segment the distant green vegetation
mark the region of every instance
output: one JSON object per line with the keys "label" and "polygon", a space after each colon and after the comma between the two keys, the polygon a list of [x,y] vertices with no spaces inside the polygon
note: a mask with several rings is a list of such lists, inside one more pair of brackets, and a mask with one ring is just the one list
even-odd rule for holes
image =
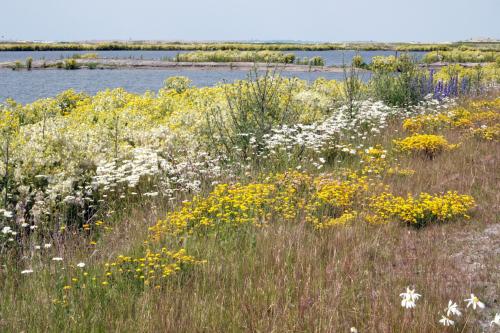
{"label": "distant green vegetation", "polygon": [[98,53],[86,53],[82,54],[73,54],[71,57],[71,58],[76,59],[97,59],[99,57]]}
{"label": "distant green vegetation", "polygon": [[325,66],[325,62],[323,58],[319,56],[314,56],[316,57],[307,58],[307,57],[299,59],[296,59],[295,63],[297,64],[313,66]]}
{"label": "distant green vegetation", "polygon": [[429,44],[401,43],[238,43],[234,42],[216,43],[194,43],[172,42],[145,42],[138,41],[134,42],[110,42],[88,43],[66,42],[56,43],[12,42],[0,43],[0,51],[48,51],[52,50],[57,51],[88,51],[111,50],[201,50],[209,51],[222,50],[237,50],[248,51],[271,50],[277,51],[300,50],[310,51],[335,50],[387,50],[410,51],[426,51],[449,50],[457,48],[464,50],[500,51],[500,43],[496,42],[470,42],[448,43]]}
{"label": "distant green vegetation", "polygon": [[180,62],[258,62],[281,63],[294,63],[295,59],[295,54],[288,54],[278,51],[248,51],[226,50],[224,51],[198,51],[194,52],[177,54],[174,60]]}
{"label": "distant green vegetation", "polygon": [[423,62],[430,63],[443,61],[444,62],[472,62],[476,63],[481,62],[494,62],[500,60],[500,55],[496,52],[490,51],[468,50],[461,50],[458,49],[450,51],[435,51],[427,53],[422,60]]}

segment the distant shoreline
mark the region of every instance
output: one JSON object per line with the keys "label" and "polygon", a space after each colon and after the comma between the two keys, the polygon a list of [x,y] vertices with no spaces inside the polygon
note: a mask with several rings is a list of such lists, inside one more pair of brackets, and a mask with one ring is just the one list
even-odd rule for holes
{"label": "distant shoreline", "polygon": [[102,42],[30,42],[0,42],[0,51],[110,51],[114,50],[147,51],[198,51],[232,50],[251,51],[267,50],[286,51],[320,51],[343,50],[372,51],[398,51],[402,52],[409,51],[443,51],[459,48],[488,51],[500,52],[500,42],[496,41],[472,42],[423,43],[405,43],[361,42],[331,43],[287,43],[267,42],[256,43],[234,42],[195,42],[191,43],[187,42],[143,42],[136,41],[128,42],[118,41]]}
{"label": "distant shoreline", "polygon": [[[178,62],[155,60],[123,59],[112,59],[101,58],[97,59],[75,59],[76,67],[70,70],[87,69],[95,70],[104,69],[174,69],[197,70],[238,70],[247,71],[256,68],[259,70],[264,70],[272,68],[292,72],[322,72],[339,73],[343,72],[343,67],[316,66],[292,64],[272,63],[234,62]],[[32,62],[32,70],[54,70],[59,69],[66,70],[64,60],[36,60]],[[0,64],[0,68],[9,69],[15,68],[16,62],[4,62]],[[24,66],[15,70],[27,70]]]}
{"label": "distant shoreline", "polygon": [[[275,63],[232,62],[179,62],[156,60],[120,59],[99,58],[97,59],[74,59],[75,68],[65,68],[65,60],[33,60],[31,70],[89,70],[112,69],[116,70],[125,69],[172,69],[195,70],[235,70],[248,71],[254,68],[261,70],[276,68],[280,70],[291,72],[312,72],[341,73],[345,70],[340,66],[317,66],[293,64]],[[16,62],[0,62],[0,69],[12,69],[24,71],[27,70],[24,63],[20,63],[23,67],[16,68]],[[445,62],[439,63],[421,64],[421,68],[437,69],[452,64]],[[474,67],[478,65],[485,65],[489,63],[452,63],[467,67]],[[358,69],[362,72],[369,72],[368,70],[362,69]]]}

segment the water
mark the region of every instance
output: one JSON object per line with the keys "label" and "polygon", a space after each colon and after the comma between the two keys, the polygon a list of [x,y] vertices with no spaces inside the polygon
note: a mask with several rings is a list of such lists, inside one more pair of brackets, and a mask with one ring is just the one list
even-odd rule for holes
{"label": "water", "polygon": [[[231,82],[238,79],[244,79],[248,73],[241,71],[217,70],[204,70],[152,69],[142,70],[138,69],[102,70],[78,70],[74,71],[58,70],[13,71],[6,69],[0,71],[0,103],[9,97],[23,103],[28,103],[40,98],[51,97],[70,88],[92,94],[104,89],[122,87],[131,92],[142,93],[149,90],[156,91],[161,87],[165,79],[172,76],[188,76],[196,86],[212,86],[224,80]],[[353,57],[359,53],[367,63],[375,56],[383,56],[394,55],[395,51],[362,51],[358,52],[352,51],[285,51],[296,54],[298,58],[320,56],[324,58],[326,65],[340,65],[351,62]],[[86,51],[17,51],[15,52],[0,52],[0,62],[6,62],[19,60],[23,62],[28,56],[36,60],[42,59],[53,60],[67,58],[77,54],[90,53]],[[112,58],[124,58],[157,60],[175,57],[176,54],[189,51],[97,51],[99,57]],[[310,81],[320,78],[343,80],[343,73],[325,73],[303,72],[288,73],[284,71],[283,76],[293,76]],[[411,52],[415,58],[420,59],[426,52]]]}
{"label": "water", "polygon": [[76,54],[97,53],[102,58],[144,59],[145,60],[158,60],[175,57],[179,53],[184,53],[190,51],[129,51],[125,50],[123,51],[14,51],[0,52],[0,62],[10,62],[20,60],[23,64],[26,58],[31,57],[35,60],[56,60],[69,58]]}
{"label": "water", "polygon": [[[19,60],[24,63],[25,59],[31,57],[36,60],[44,59],[47,60],[55,60],[67,58],[76,54],[93,53],[97,53],[99,57],[108,58],[126,58],[152,60],[159,60],[169,58],[173,58],[179,53],[184,53],[190,51],[128,51],[123,51],[34,51],[30,51],[0,52],[0,62],[10,62]],[[344,63],[350,64],[353,57],[357,54],[361,55],[368,64],[374,56],[382,56],[395,55],[395,51],[358,51],[348,50],[344,51],[334,50],[329,51],[283,51],[286,53],[293,53],[299,58],[319,56],[323,57],[327,66],[338,66]],[[418,60],[420,60],[426,52],[411,52],[410,54]]]}
{"label": "water", "polygon": [[[232,82],[236,80],[246,78],[247,72],[236,70],[211,70],[145,69],[96,70],[49,70],[15,71],[8,69],[0,69],[0,103],[9,97],[21,103],[29,103],[41,98],[52,97],[63,91],[71,88],[77,91],[82,91],[90,94],[94,94],[102,90],[122,87],[129,92],[143,93],[149,90],[156,91],[161,88],[165,79],[174,76],[186,76],[190,78],[194,86],[211,86],[223,81]],[[283,76],[299,78],[310,81],[323,77],[330,80],[343,80],[343,73],[302,72],[282,72]],[[366,74],[364,80],[368,79]]]}

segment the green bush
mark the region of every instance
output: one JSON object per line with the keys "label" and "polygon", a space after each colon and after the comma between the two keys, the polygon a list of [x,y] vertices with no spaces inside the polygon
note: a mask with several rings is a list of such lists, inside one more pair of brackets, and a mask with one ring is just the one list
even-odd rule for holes
{"label": "green bush", "polygon": [[174,76],[176,77],[171,77],[165,80],[164,83],[164,89],[170,90],[174,90],[178,93],[182,93],[183,92],[189,88],[191,84],[191,80],[186,77],[180,76]]}
{"label": "green bush", "polygon": [[208,135],[211,143],[210,148],[222,153],[236,160],[247,159],[255,153],[261,153],[265,135],[269,134],[274,127],[292,123],[299,117],[299,110],[293,107],[293,94],[296,87],[295,81],[286,79],[269,70],[261,76],[255,68],[248,76],[248,80],[238,81],[234,86],[225,86],[226,106],[217,107],[207,113]]}
{"label": "green bush", "polygon": [[357,68],[366,68],[367,66],[367,65],[364,61],[363,57],[360,55],[358,54],[354,56],[352,60],[352,65]]}
{"label": "green bush", "polygon": [[402,56],[398,58],[391,56],[384,59],[375,59],[371,66],[372,72],[372,77],[370,83],[371,88],[375,97],[390,105],[403,107],[406,106],[418,104],[423,98],[421,86],[425,81],[425,73],[418,66],[415,60],[408,56]]}
{"label": "green bush", "polygon": [[28,57],[27,59],[26,57],[26,66],[27,70],[31,70],[32,69],[32,65],[33,59],[32,57]]}
{"label": "green bush", "polygon": [[64,68],[67,70],[74,70],[79,68],[79,66],[75,59],[68,59],[64,60]]}

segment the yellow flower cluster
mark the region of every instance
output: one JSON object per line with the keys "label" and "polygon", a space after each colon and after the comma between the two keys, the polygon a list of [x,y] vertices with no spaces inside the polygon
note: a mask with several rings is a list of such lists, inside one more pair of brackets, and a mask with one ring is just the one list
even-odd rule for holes
{"label": "yellow flower cluster", "polygon": [[439,135],[423,134],[416,134],[401,140],[395,140],[393,141],[396,146],[401,152],[423,154],[431,159],[444,151],[453,149],[459,146],[454,144],[449,144],[447,140],[443,136]]}
{"label": "yellow flower cluster", "polygon": [[367,177],[360,177],[355,174],[352,174],[347,181],[341,181],[325,177],[320,177],[315,180],[317,191],[316,195],[320,203],[329,205],[333,208],[343,210],[350,208],[353,203],[355,196],[368,189]]}
{"label": "yellow flower cluster", "polygon": [[364,195],[370,187],[367,176],[359,176],[353,173],[348,176],[346,180],[339,180],[326,176],[315,178],[315,191],[312,199],[305,208],[306,212],[305,220],[319,229],[332,226],[344,225],[354,220],[356,216],[356,212],[353,209],[362,202],[365,197]]}
{"label": "yellow flower cluster", "polygon": [[414,175],[416,171],[412,169],[401,168],[397,166],[396,167],[392,167],[387,170],[387,174],[389,175],[406,176],[410,176]]}
{"label": "yellow flower cluster", "polygon": [[119,275],[123,275],[133,279],[139,280],[146,285],[153,285],[162,278],[166,278],[178,271],[185,265],[202,263],[202,262],[187,254],[185,249],[181,249],[177,251],[170,251],[164,247],[158,251],[154,251],[147,249],[144,256],[138,258],[120,255],[115,261],[105,265],[106,269],[105,275],[110,280]]}
{"label": "yellow flower cluster", "polygon": [[454,118],[447,114],[443,113],[437,114],[427,114],[419,115],[415,117],[404,120],[403,124],[403,128],[407,131],[414,133],[420,132],[424,130],[431,131],[442,129],[440,128],[455,126],[455,127],[462,126],[473,125],[467,118],[462,117]]}
{"label": "yellow flower cluster", "polygon": [[406,197],[395,196],[389,193],[383,193],[371,198],[370,208],[373,214],[366,217],[368,222],[375,223],[387,222],[392,219],[396,219],[411,224],[423,225],[430,222],[445,222],[460,217],[469,218],[467,212],[475,206],[475,201],[470,195],[461,195],[456,192],[449,191],[442,195],[431,195],[427,193],[422,193],[417,197],[410,195]]}
{"label": "yellow flower cluster", "polygon": [[185,237],[195,233],[204,233],[214,229],[252,225],[259,227],[269,223],[288,221],[296,221],[302,218],[317,227],[342,223],[354,218],[347,215],[332,223],[332,220],[352,211],[356,203],[363,198],[362,193],[366,193],[370,185],[366,176],[359,176],[353,173],[347,176],[343,181],[329,175],[313,178],[303,173],[293,171],[283,173],[268,177],[263,183],[237,184],[232,185],[224,184],[218,185],[206,198],[196,197],[191,201],[185,202],[180,209],[167,215],[167,217],[150,228],[151,238],[156,241],[160,241],[166,235],[178,237]]}
{"label": "yellow flower cluster", "polygon": [[489,125],[496,124],[500,119],[500,98],[492,100],[481,100],[472,102],[460,107],[453,109],[446,113],[419,115],[415,117],[407,119],[403,122],[403,128],[408,131],[414,133],[425,131],[436,131],[445,128],[468,128],[477,127],[483,125]]}
{"label": "yellow flower cluster", "polygon": [[330,218],[325,221],[326,222],[316,224],[315,227],[318,229],[328,228],[333,227],[340,226],[344,226],[352,222],[356,219],[357,215],[357,212],[353,211],[352,212],[348,212],[344,213],[338,217],[336,218]]}
{"label": "yellow flower cluster", "polygon": [[180,210],[174,212],[168,215],[166,219],[158,222],[156,225],[150,228],[153,239],[159,240],[163,234],[171,234],[175,235],[190,234],[197,231],[203,231],[207,229],[220,227],[235,226],[246,224],[260,225],[268,221],[275,197],[276,190],[276,186],[272,184],[253,183],[248,185],[234,184],[236,185],[220,184],[206,198],[196,197],[190,202],[185,202]]}
{"label": "yellow flower cluster", "polygon": [[500,141],[500,124],[496,124],[492,126],[483,126],[474,130],[473,131],[473,135],[477,138],[483,139],[489,141]]}
{"label": "yellow flower cluster", "polygon": [[387,152],[381,145],[376,145],[378,146],[368,148],[364,151],[361,151],[359,154],[364,165],[361,171],[362,174],[380,174],[387,170],[388,164],[386,156]]}

